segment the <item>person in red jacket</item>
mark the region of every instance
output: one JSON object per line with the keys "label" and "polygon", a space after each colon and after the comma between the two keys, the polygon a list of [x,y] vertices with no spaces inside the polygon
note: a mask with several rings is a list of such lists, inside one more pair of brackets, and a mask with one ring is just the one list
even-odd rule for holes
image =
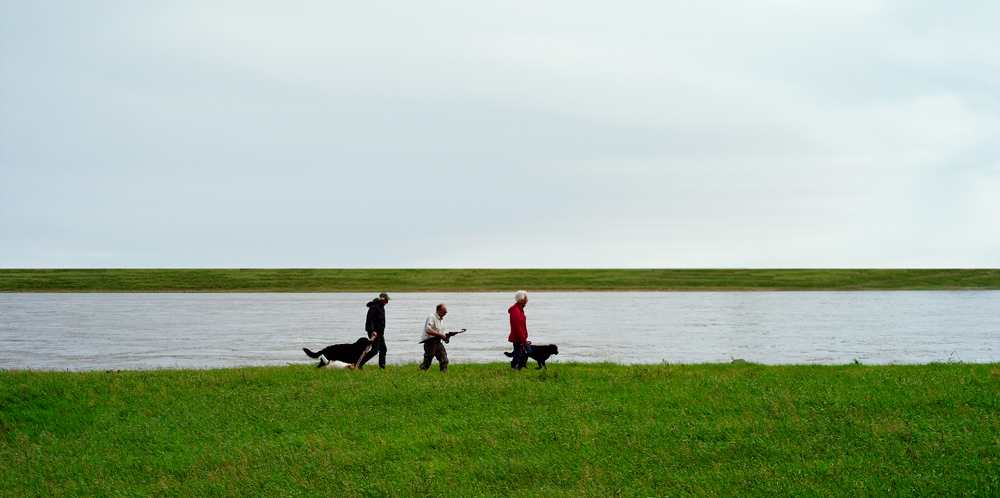
{"label": "person in red jacket", "polygon": [[520,290],[515,293],[515,299],[516,303],[509,308],[511,331],[507,341],[513,343],[513,356],[511,362],[512,370],[520,370],[522,363],[522,359],[526,361],[527,355],[531,352],[530,343],[527,339],[526,318],[523,310],[528,301],[526,291]]}

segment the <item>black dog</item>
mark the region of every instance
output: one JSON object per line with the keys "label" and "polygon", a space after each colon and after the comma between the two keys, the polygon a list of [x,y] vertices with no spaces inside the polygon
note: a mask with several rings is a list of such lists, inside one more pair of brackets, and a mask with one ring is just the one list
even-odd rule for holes
{"label": "black dog", "polygon": [[[525,367],[528,358],[535,360],[538,364],[536,369],[540,369],[546,367],[545,363],[551,355],[558,355],[558,347],[554,343],[549,345],[530,345],[531,351],[526,358],[522,358],[521,364],[516,367],[521,368]],[[513,352],[503,352],[508,357],[513,357]]]}
{"label": "black dog", "polygon": [[[365,351],[372,343],[370,339],[362,337],[352,344],[341,344],[331,345],[317,352],[313,352],[305,347],[303,350],[310,358],[318,358],[321,354],[329,361],[339,361],[352,364],[359,362],[360,358]],[[321,361],[316,368],[322,368],[325,364]]]}

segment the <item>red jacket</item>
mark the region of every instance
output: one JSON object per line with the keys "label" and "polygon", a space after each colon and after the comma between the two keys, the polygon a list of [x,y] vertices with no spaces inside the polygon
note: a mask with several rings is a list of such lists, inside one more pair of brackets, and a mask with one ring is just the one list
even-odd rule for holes
{"label": "red jacket", "polygon": [[516,303],[507,310],[510,316],[511,331],[507,341],[514,343],[523,343],[527,342],[526,318],[523,309],[523,305],[519,303]]}

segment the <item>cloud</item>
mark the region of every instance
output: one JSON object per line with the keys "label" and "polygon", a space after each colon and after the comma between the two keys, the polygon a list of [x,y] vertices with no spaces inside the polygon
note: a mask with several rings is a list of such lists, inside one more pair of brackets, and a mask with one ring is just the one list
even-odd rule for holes
{"label": "cloud", "polygon": [[1000,171],[1000,29],[990,22],[1000,9],[991,2],[968,2],[957,8],[934,3],[861,2],[645,3],[537,3],[270,2],[74,3],[3,3],[0,29],[0,266],[446,267],[987,266],[1000,265]]}

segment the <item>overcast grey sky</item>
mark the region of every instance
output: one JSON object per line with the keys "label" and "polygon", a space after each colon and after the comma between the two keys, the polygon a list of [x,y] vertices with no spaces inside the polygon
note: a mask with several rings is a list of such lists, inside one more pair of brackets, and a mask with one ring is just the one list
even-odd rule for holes
{"label": "overcast grey sky", "polygon": [[280,2],[61,2],[0,0],[0,267],[708,267],[1000,267],[1000,2]]}

